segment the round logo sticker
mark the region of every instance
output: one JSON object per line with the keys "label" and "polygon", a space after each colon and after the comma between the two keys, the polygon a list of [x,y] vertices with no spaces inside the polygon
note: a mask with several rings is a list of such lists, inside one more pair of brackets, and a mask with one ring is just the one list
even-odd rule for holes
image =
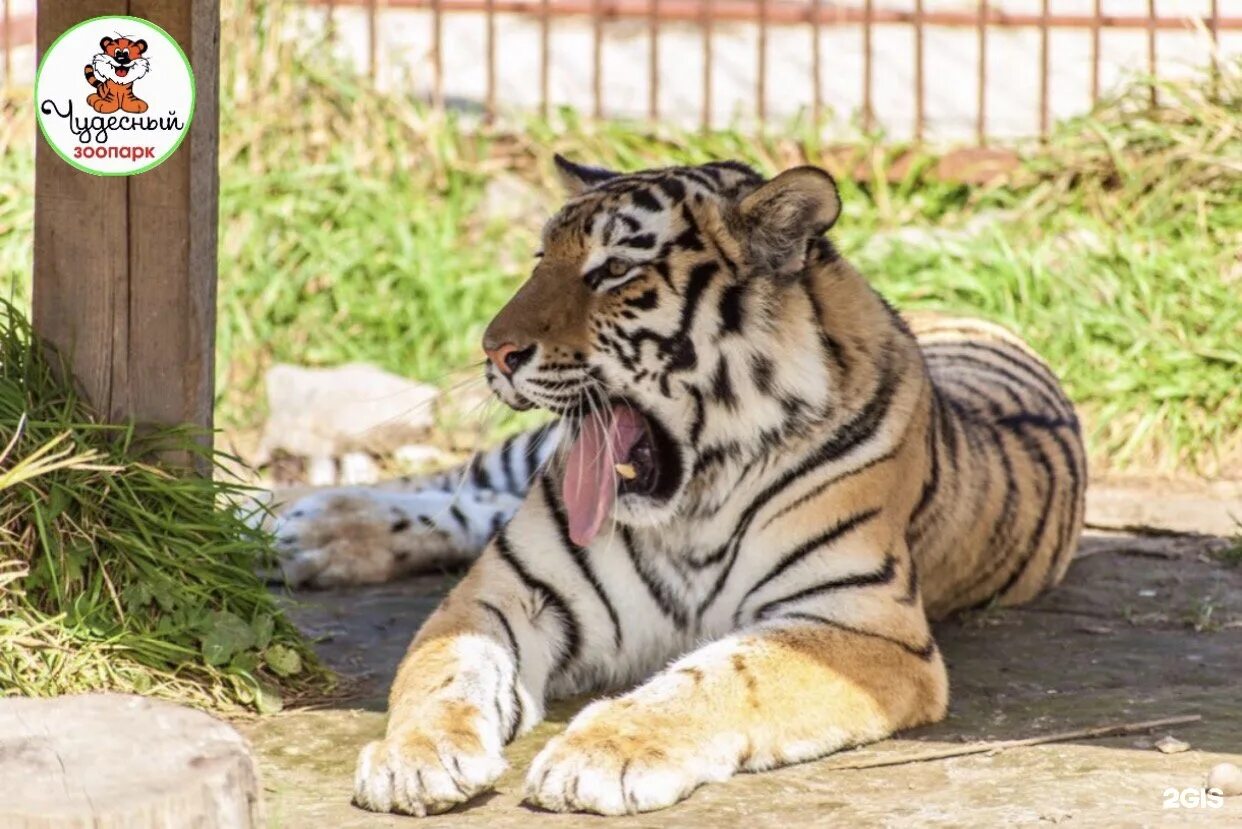
{"label": "round logo sticker", "polygon": [[102,16],[79,23],[59,36],[42,57],[35,80],[35,100],[39,125],[46,140],[70,165],[89,173],[108,176],[137,174],[153,168],[171,156],[183,140],[189,128],[194,108],[194,80],[189,61],[176,41],[161,28],[144,19],[128,16]]}

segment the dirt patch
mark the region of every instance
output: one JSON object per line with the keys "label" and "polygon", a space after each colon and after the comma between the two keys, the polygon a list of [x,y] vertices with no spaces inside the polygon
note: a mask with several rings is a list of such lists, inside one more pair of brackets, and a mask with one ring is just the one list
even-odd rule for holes
{"label": "dirt patch", "polygon": [[[1026,607],[978,612],[938,624],[937,635],[950,669],[954,698],[948,720],[848,754],[858,759],[985,739],[1011,739],[1106,724],[1198,713],[1203,721],[1172,730],[1191,750],[1166,756],[1151,747],[1164,732],[1016,749],[1004,753],[866,770],[828,771],[846,755],[704,787],[683,803],[660,813],[609,820],[609,825],[643,827],[677,825],[775,827],[826,825],[987,827],[1065,822],[1072,826],[1242,825],[1242,797],[1229,798],[1221,807],[1165,808],[1167,789],[1200,788],[1211,765],[1226,759],[1242,765],[1242,566],[1231,566],[1218,554],[1227,542],[1211,536],[1136,537],[1132,535],[1089,533],[1062,587]],[[323,639],[320,651],[340,670],[358,679],[359,697],[332,710],[299,711],[240,725],[260,755],[269,813],[274,825],[357,827],[412,825],[416,819],[368,814],[349,805],[354,759],[363,742],[381,736],[386,687],[412,633],[454,580],[443,574],[377,588],[301,595],[300,623]],[[523,773],[535,753],[582,705],[578,700],[553,706],[549,720],[508,748],[511,767],[493,794],[453,813],[417,823],[429,826],[601,825],[601,818],[539,814],[519,802]],[[1240,506],[1230,498],[1215,498],[1214,515]],[[1153,512],[1120,500],[1151,524]]]}

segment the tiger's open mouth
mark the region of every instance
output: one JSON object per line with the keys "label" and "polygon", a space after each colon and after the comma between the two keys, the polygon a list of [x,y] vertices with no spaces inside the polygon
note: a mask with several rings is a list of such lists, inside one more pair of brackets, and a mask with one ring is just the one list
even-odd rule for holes
{"label": "tiger's open mouth", "polygon": [[127,76],[129,71],[127,67],[123,66],[115,66],[114,71],[118,78],[123,78]]}
{"label": "tiger's open mouth", "polygon": [[657,501],[667,500],[677,490],[681,475],[680,456],[670,435],[657,419],[647,415],[629,401],[615,400],[606,408],[596,409],[581,417],[577,425],[577,433],[566,460],[562,492],[568,515],[570,538],[576,545],[585,546],[594,539],[620,496],[632,495]]}

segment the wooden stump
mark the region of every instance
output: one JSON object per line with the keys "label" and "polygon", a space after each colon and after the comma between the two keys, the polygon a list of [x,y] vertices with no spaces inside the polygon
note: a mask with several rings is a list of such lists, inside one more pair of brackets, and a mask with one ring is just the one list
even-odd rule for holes
{"label": "wooden stump", "polygon": [[245,740],[230,725],[191,708],[135,696],[112,694],[93,694],[46,699],[0,699],[0,826],[10,829],[131,829],[195,827],[227,829],[261,826],[260,789],[254,761]]}

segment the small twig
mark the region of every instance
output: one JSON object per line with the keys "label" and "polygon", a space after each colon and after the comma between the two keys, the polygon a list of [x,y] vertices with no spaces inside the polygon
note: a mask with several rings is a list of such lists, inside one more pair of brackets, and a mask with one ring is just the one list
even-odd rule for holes
{"label": "small twig", "polygon": [[1060,742],[1076,739],[1086,739],[1128,734],[1169,726],[1198,722],[1203,718],[1199,715],[1187,715],[1130,724],[1115,724],[1028,738],[1000,741],[981,742],[957,747],[889,758],[883,757],[864,761],[828,766],[827,771],[865,769],[931,761],[975,754],[1000,752],[1012,748]]}
{"label": "small twig", "polygon": [[1192,531],[1179,530],[1144,524],[1117,524],[1086,521],[1083,528],[1116,533],[1124,533],[1141,537],[1200,538],[1211,538],[1210,534]]}

